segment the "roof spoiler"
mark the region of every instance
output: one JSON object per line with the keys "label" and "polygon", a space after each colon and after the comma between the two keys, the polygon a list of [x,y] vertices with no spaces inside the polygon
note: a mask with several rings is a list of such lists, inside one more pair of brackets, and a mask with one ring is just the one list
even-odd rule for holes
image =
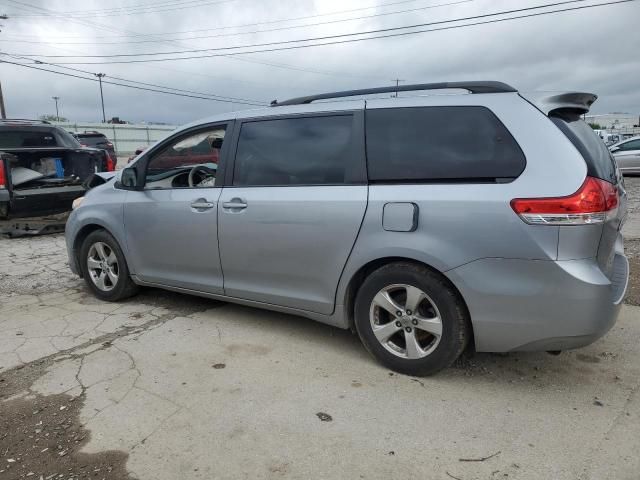
{"label": "roof spoiler", "polygon": [[590,106],[599,98],[595,94],[583,92],[573,92],[561,93],[549,96],[548,92],[544,93],[540,93],[524,94],[520,92],[522,97],[541,111],[546,115],[550,115],[554,112],[562,110],[566,110],[579,111],[581,115],[589,112]]}

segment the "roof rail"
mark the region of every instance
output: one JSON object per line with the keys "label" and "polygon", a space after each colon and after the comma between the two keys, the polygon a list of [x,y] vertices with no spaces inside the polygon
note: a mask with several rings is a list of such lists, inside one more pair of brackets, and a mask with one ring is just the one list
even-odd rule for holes
{"label": "roof rail", "polygon": [[463,89],[468,91],[473,94],[478,93],[494,93],[517,92],[515,88],[505,83],[494,81],[463,81],[461,82],[446,82],[379,87],[373,88],[342,91],[313,95],[289,99],[282,102],[275,100],[271,102],[271,106],[282,106],[289,105],[308,104],[316,100],[329,99],[364,95],[371,94],[388,93],[406,91],[431,90],[448,89]]}
{"label": "roof rail", "polygon": [[15,123],[22,124],[50,124],[50,122],[45,120],[23,119],[0,119],[0,124],[17,124]]}

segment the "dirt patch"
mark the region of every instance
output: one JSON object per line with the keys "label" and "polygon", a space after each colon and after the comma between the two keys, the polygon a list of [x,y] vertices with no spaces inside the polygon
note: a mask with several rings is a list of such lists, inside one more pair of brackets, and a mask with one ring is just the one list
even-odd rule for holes
{"label": "dirt patch", "polygon": [[23,479],[30,478],[43,480],[56,478],[73,479],[127,479],[132,478],[126,470],[127,453],[116,451],[108,451],[95,454],[80,453],[79,450],[89,441],[89,432],[79,423],[79,413],[84,401],[83,395],[77,398],[63,394],[49,396],[31,395],[2,402],[0,410],[0,468],[0,477],[10,479]]}
{"label": "dirt patch", "polygon": [[126,470],[127,453],[116,451],[108,451],[95,454],[78,453],[89,440],[89,432],[80,424],[79,414],[84,402],[84,395],[75,398],[65,394],[44,396],[35,394],[17,397],[22,392],[28,392],[31,385],[58,359],[65,359],[71,355],[53,355],[4,372],[0,376],[0,479],[20,479],[47,480],[62,479],[133,479]]}
{"label": "dirt patch", "polygon": [[624,301],[628,304],[638,306],[640,306],[640,240],[625,240],[625,253],[627,254],[630,266],[630,272],[629,283],[626,296]]}

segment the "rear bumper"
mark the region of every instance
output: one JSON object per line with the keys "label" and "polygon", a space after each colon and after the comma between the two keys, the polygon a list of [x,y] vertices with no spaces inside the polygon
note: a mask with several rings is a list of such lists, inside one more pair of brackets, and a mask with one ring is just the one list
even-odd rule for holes
{"label": "rear bumper", "polygon": [[473,326],[476,350],[495,352],[521,351],[562,350],[586,346],[604,335],[615,323],[627,288],[629,268],[627,259],[621,251],[614,257],[614,271],[610,279],[605,276],[594,259],[558,261],[546,261],[503,259],[484,259],[475,261],[447,272],[450,279],[458,287],[468,306]]}

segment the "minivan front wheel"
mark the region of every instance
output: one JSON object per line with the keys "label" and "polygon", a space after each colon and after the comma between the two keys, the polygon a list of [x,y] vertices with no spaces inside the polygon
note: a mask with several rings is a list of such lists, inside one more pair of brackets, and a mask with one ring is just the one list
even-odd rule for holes
{"label": "minivan front wheel", "polygon": [[431,375],[451,365],[466,347],[470,334],[468,314],[466,308],[458,295],[443,277],[427,268],[416,264],[403,262],[388,264],[370,274],[363,283],[357,294],[355,308],[355,323],[358,334],[367,350],[385,366],[400,373],[418,376]]}
{"label": "minivan front wheel", "polygon": [[118,301],[131,296],[137,292],[138,288],[130,278],[128,268],[123,254],[116,240],[107,232],[103,230],[98,230],[89,234],[82,244],[79,257],[79,261],[85,281],[95,296],[102,300],[111,301]]}

